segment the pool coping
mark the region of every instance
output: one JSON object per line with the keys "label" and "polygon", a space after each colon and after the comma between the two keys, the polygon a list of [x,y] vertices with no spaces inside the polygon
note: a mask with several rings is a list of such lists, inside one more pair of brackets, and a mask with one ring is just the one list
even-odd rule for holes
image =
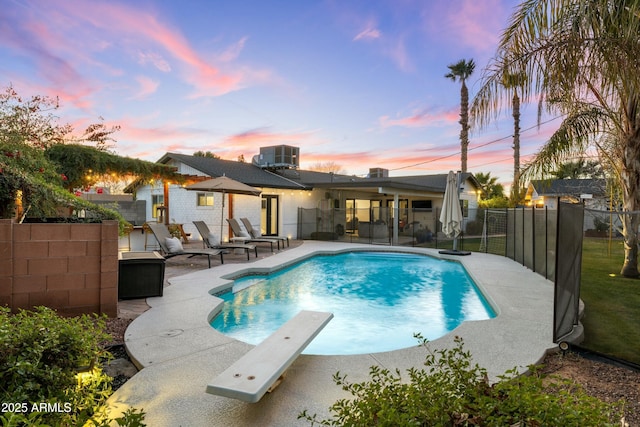
{"label": "pool coping", "polygon": [[250,349],[251,345],[230,338],[214,330],[208,322],[222,304],[222,300],[210,294],[231,285],[229,277],[242,273],[271,271],[290,265],[317,254],[362,250],[417,253],[461,262],[496,313],[496,317],[488,320],[465,322],[451,333],[429,343],[431,349],[451,347],[455,336],[462,337],[475,362],[487,369],[490,379],[495,380],[506,371],[516,367],[522,372],[530,365],[539,363],[548,351],[557,349],[552,340],[553,314],[553,283],[509,259],[496,255],[477,253],[462,257],[440,254],[434,249],[311,241],[305,241],[303,245],[248,264],[227,264],[169,279],[172,285],[165,288],[163,297],[147,298],[150,309],[135,320],[126,331],[125,342],[129,353],[141,370],[109,399],[110,408],[116,413],[130,407],[144,408],[148,425],[211,425],[240,426],[257,424],[264,425],[307,425],[296,417],[303,410],[325,417],[329,416],[328,409],[338,398],[350,397],[332,382],[332,376],[339,371],[354,381],[367,380],[370,366],[377,365],[404,372],[411,367],[422,367],[426,350],[417,346],[388,352],[342,356],[301,355],[290,368],[286,380],[272,393],[268,394],[258,403],[250,404],[204,393],[207,383]]}

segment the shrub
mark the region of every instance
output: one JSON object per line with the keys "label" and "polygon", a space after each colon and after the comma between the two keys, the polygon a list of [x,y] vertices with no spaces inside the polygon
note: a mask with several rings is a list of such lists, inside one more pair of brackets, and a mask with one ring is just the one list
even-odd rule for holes
{"label": "shrub", "polygon": [[466,225],[465,232],[468,235],[473,236],[478,235],[482,235],[484,227],[484,221],[483,223],[484,218],[468,222]]}
{"label": "shrub", "polygon": [[352,395],[354,399],[340,399],[331,406],[332,419],[321,419],[304,411],[298,416],[314,425],[335,426],[412,426],[540,426],[544,425],[571,426],[619,426],[622,415],[621,403],[606,403],[587,395],[581,387],[567,380],[553,378],[551,383],[547,383],[536,367],[530,367],[530,374],[522,376],[514,369],[506,372],[496,384],[490,386],[486,370],[471,362],[471,353],[464,350],[463,339],[456,337],[453,349],[430,351],[426,341],[418,336],[428,353],[423,369],[412,368],[407,371],[409,381],[404,381],[399,370],[393,372],[377,366],[370,367],[370,382],[352,383],[341,373],[334,374],[334,382]]}
{"label": "shrub", "polygon": [[110,337],[105,331],[104,317],[84,315],[80,317],[66,318],[60,317],[51,309],[39,307],[32,311],[23,310],[12,316],[8,308],[0,307],[0,401],[3,405],[0,425],[84,425],[95,416],[103,415],[100,408],[111,394],[111,378],[102,372],[99,361],[108,360],[109,354],[103,350],[101,343]]}

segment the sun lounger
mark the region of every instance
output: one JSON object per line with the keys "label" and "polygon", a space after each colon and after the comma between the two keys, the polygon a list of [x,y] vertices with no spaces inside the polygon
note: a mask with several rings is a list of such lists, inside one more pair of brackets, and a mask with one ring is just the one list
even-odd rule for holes
{"label": "sun lounger", "polygon": [[245,227],[247,231],[252,238],[260,238],[275,239],[282,242],[284,249],[284,242],[286,242],[288,247],[290,245],[290,241],[288,237],[278,236],[265,236],[261,235],[261,232],[252,225],[248,218],[239,218]]}
{"label": "sun lounger", "polygon": [[204,221],[192,221],[202,238],[204,246],[213,249],[220,249],[224,250],[226,249],[230,250],[243,249],[246,253],[248,261],[250,258],[250,251],[253,250],[257,259],[258,254],[257,247],[258,246],[238,243],[219,243]]}
{"label": "sun lounger", "polygon": [[332,318],[333,313],[310,311],[302,311],[258,345],[252,349],[213,380],[206,388],[207,393],[228,397],[252,403],[258,402],[266,392],[272,391],[282,380],[286,370]]}
{"label": "sun lounger", "polygon": [[165,258],[169,258],[182,255],[191,257],[200,255],[208,257],[209,268],[211,268],[211,256],[219,255],[220,257],[221,263],[224,263],[223,256],[223,251],[219,249],[186,250],[182,246],[181,241],[171,235],[166,225],[158,223],[148,223],[148,225],[155,237],[161,249],[162,254]]}
{"label": "sun lounger", "polygon": [[248,233],[243,230],[239,222],[234,218],[228,218],[227,220],[231,227],[233,233],[236,238],[242,239],[244,243],[269,243],[273,253],[273,244],[276,243],[279,250],[280,248],[280,241],[276,239],[262,238],[255,238],[251,237]]}

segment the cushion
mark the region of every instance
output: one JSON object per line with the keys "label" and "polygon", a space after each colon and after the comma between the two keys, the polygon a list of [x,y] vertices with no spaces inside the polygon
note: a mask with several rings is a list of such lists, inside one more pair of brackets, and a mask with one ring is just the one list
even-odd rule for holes
{"label": "cushion", "polygon": [[184,250],[182,244],[178,238],[174,237],[168,237],[165,239],[165,243],[169,252],[172,253],[183,252]]}
{"label": "cushion", "polygon": [[207,237],[207,239],[209,243],[209,245],[214,246],[218,246],[220,243],[219,239],[217,237],[214,233],[210,232]]}

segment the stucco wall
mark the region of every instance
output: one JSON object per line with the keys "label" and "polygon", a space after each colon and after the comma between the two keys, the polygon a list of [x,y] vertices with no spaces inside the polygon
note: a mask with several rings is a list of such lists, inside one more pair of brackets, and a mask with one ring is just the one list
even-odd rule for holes
{"label": "stucco wall", "polygon": [[9,306],[14,312],[21,308],[27,309],[42,305],[55,309],[62,315],[76,315],[84,313],[104,313],[111,317],[117,316],[118,287],[118,223],[114,221],[106,221],[101,224],[15,224],[12,219],[0,220],[0,305]]}
{"label": "stucco wall", "polygon": [[[244,217],[248,217],[253,224],[260,225],[261,197],[241,195],[225,195],[225,206],[223,215],[222,202],[223,193],[214,193],[214,206],[197,206],[197,192],[187,190],[177,185],[170,185],[169,190],[169,214],[168,218],[170,223],[182,223],[185,231],[190,234],[190,240],[201,240],[192,220],[203,220],[216,235],[220,235],[220,225],[222,219],[222,240],[226,241],[231,237],[226,220],[229,216],[229,206],[232,206],[231,216],[238,219]],[[296,191],[264,188],[262,194],[279,196],[280,207],[279,224],[280,235],[285,235],[295,239],[297,230],[297,207],[311,203],[312,207],[317,205],[317,201],[310,196],[312,192],[295,190]],[[163,195],[163,187],[159,185],[152,186],[146,185],[138,188],[135,195],[138,200],[147,200],[147,221],[157,221],[152,217],[151,206],[151,195]],[[233,198],[231,203],[229,197]]]}

